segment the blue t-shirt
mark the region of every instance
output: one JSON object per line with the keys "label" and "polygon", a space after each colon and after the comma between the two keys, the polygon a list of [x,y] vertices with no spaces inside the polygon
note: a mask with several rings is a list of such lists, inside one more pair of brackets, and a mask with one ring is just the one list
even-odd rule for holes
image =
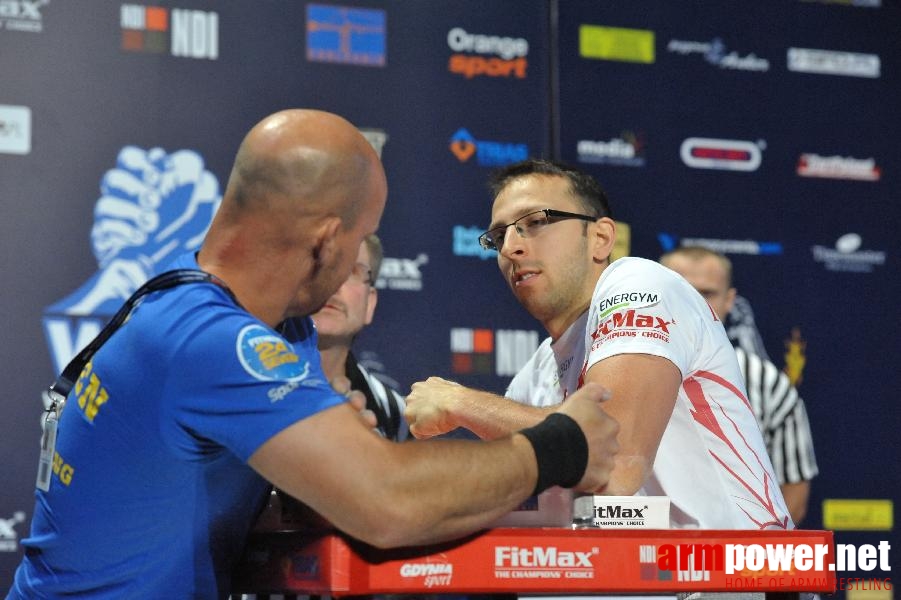
{"label": "blue t-shirt", "polygon": [[[295,318],[284,333],[277,332],[243,310],[224,289],[214,284],[184,284],[147,297],[93,358],[73,388],[61,418],[50,492],[37,491],[30,537],[21,541],[26,555],[17,572],[9,598],[180,598],[222,598],[228,595],[231,569],[242,549],[248,531],[268,495],[269,485],[245,461],[266,441],[293,423],[345,400],[331,389],[321,369],[312,320]],[[194,256],[185,255],[172,268],[198,268]]]}

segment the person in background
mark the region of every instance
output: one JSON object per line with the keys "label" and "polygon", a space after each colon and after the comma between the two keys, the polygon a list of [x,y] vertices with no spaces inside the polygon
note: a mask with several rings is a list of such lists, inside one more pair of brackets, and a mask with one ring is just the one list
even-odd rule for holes
{"label": "person in background", "polygon": [[631,257],[609,260],[617,233],[605,192],[591,176],[561,163],[533,158],[499,170],[490,181],[494,197],[489,228],[479,239],[484,248],[496,250],[499,270],[520,303],[545,327],[549,336],[512,380],[505,398],[435,377],[414,384],[407,398],[407,417],[414,437],[431,437],[462,426],[488,440],[535,423],[583,386],[598,382],[613,392],[605,407],[620,424],[619,451],[605,494],[669,496],[671,503],[670,523],[673,528],[741,529],[788,529],[792,526],[754,417],[745,399],[743,378],[722,324],[700,295],[681,277],[652,260]]}
{"label": "person in background", "polygon": [[[807,511],[811,480],[818,474],[811,431],[804,402],[786,374],[768,360],[736,346],[735,350],[745,381],[749,400],[762,432],[787,506],[796,524],[801,522]],[[685,246],[664,254],[659,262],[683,276],[707,301],[720,319],[724,319],[732,308],[737,291],[732,285],[732,264],[726,256],[704,247]]]}
{"label": "person in background", "polygon": [[540,424],[492,442],[450,440],[395,444],[370,431],[372,424],[327,381],[321,367],[311,318],[349,277],[364,238],[377,230],[387,197],[387,181],[379,158],[355,126],[334,113],[294,108],[270,115],[254,126],[241,142],[223,199],[198,253],[182,254],[169,268],[206,271],[205,282],[180,285],[146,295],[121,328],[96,352],[75,383],[65,408],[60,410],[50,487],[37,490],[30,535],[21,541],[25,553],[6,599],[63,598],[169,598],[222,599],[230,595],[231,575],[249,531],[274,486],[306,505],[346,534],[377,547],[414,546],[456,538],[481,529],[538,491],[557,485],[588,491],[605,488],[617,448],[617,424],[600,407],[607,391],[599,384],[586,387]]}
{"label": "person in background", "polygon": [[351,350],[354,339],[364,327],[371,323],[378,299],[378,292],[375,286],[383,256],[382,244],[377,235],[371,234],[364,239],[350,275],[320,310],[312,316],[318,335],[318,346],[321,356],[323,370],[330,381],[340,376],[346,376],[350,383],[350,388],[362,392],[366,397],[366,409],[375,413],[378,431],[388,439],[402,441],[409,437],[409,430],[403,415],[405,406],[403,397],[370,372],[358,362]]}

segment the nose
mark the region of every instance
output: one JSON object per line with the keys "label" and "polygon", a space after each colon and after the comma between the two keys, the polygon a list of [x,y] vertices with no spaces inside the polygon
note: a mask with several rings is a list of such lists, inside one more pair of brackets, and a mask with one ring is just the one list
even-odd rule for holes
{"label": "nose", "polygon": [[[500,254],[505,257],[509,258],[514,255],[521,255],[524,251],[525,238],[520,232],[517,226],[511,223],[506,229],[503,243],[500,250]],[[514,232],[509,231],[512,226]]]}

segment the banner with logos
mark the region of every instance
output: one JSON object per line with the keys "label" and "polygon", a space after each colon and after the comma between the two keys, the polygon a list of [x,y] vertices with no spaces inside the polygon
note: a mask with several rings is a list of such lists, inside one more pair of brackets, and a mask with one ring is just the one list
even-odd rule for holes
{"label": "banner with logos", "polygon": [[901,119],[891,107],[901,98],[901,80],[896,66],[897,42],[891,39],[901,21],[899,4],[874,0],[814,0],[744,3],[739,8],[718,2],[598,2],[575,0],[559,3],[559,146],[561,158],[593,173],[609,193],[615,218],[630,225],[631,254],[653,259],[682,245],[702,245],[724,253],[733,262],[733,282],[744,302],[732,312],[756,325],[766,356],[789,375],[806,402],[820,473],[813,481],[808,515],[801,526],[836,528],[836,541],[870,544],[886,536],[898,541],[890,516],[899,497],[901,471],[893,457],[901,455],[893,406],[901,378],[891,359],[899,346],[894,301],[899,276],[897,231],[901,225],[901,157],[897,151]]}
{"label": "banner with logos", "polygon": [[[5,334],[1,364],[7,386],[0,408],[3,489],[0,493],[0,590],[10,582],[31,516],[43,387],[100,328],[127,295],[179,253],[197,249],[221,200],[236,149],[247,130],[264,116],[285,107],[311,107],[337,112],[357,124],[382,157],[389,178],[389,200],[379,233],[385,248],[375,320],[357,339],[357,356],[405,394],[412,383],[434,374],[499,393],[547,334],[515,300],[498,272],[494,255],[476,242],[491,217],[486,180],[492,169],[530,156],[558,157],[592,172],[610,194],[624,253],[651,258],[679,245],[702,244],[725,252],[735,264],[735,283],[755,314],[764,349],[778,366],[790,371],[808,405],[820,465],[806,526],[836,523],[854,543],[868,528],[892,539],[892,503],[901,477],[891,458],[899,455],[892,401],[901,379],[886,357],[898,343],[891,303],[896,285],[901,187],[897,179],[901,85],[894,65],[901,8],[879,0],[794,0],[735,7],[727,3],[526,0],[513,4],[500,0],[319,2],[167,0],[151,3],[112,1],[0,0],[0,196],[3,208],[0,235],[5,285],[0,298]],[[865,504],[834,503],[819,509],[824,499],[856,498]]]}

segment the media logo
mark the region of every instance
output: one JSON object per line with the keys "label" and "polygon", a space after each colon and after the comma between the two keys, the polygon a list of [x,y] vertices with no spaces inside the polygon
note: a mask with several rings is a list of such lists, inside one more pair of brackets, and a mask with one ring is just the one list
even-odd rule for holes
{"label": "media logo", "polygon": [[93,209],[94,223],[91,232],[91,241],[99,269],[79,288],[44,310],[43,325],[55,372],[59,373],[77,352],[99,333],[103,325],[138,287],[151,277],[162,272],[167,264],[181,253],[197,250],[221,201],[218,179],[206,169],[202,156],[191,149],[168,153],[160,147],[147,150],[128,145],[119,152],[115,167],[105,173],[100,181],[100,195]]}
{"label": "media logo", "polygon": [[461,163],[466,162],[475,155],[478,165],[488,167],[498,167],[524,160],[529,156],[528,146],[523,143],[515,143],[481,140],[476,140],[466,128],[461,128],[451,137],[449,147],[451,151]]}
{"label": "media logo", "polygon": [[307,9],[307,36],[306,57],[308,61],[315,62],[350,64],[359,66],[384,67],[386,63],[386,10],[370,9],[318,4],[308,4]]}
{"label": "media logo", "polygon": [[752,53],[742,56],[737,51],[729,51],[722,39],[718,37],[709,42],[688,41],[673,39],[667,44],[667,51],[681,55],[701,54],[706,62],[721,69],[760,72],[769,71],[770,63],[767,59],[761,58]]}
{"label": "media logo", "polygon": [[797,175],[805,177],[811,177],[868,181],[878,181],[881,176],[881,170],[876,164],[874,158],[862,159],[839,156],[822,156],[811,153],[805,153],[800,156],[797,168]]}
{"label": "media logo", "polygon": [[672,233],[660,232],[657,237],[664,252],[668,252],[680,246],[702,246],[723,254],[756,255],[778,255],[783,253],[783,247],[780,242],[766,242],[751,240],[717,239],[709,238],[680,238]]}
{"label": "media logo", "polygon": [[135,4],[122,4],[120,10],[120,26],[122,30],[121,48],[126,51],[162,54],[168,53],[176,57],[216,60],[219,56],[218,13],[177,8],[169,9],[157,6],[147,6]]}
{"label": "media logo", "polygon": [[478,76],[526,78],[526,71],[528,66],[527,57],[530,45],[526,39],[477,34],[471,34],[458,26],[448,31],[447,40],[449,48],[456,53],[450,56],[448,69],[452,73],[459,74],[468,79]]}
{"label": "media logo", "polygon": [[637,135],[630,131],[624,131],[620,136],[606,141],[584,140],[579,140],[577,144],[578,161],[583,163],[598,164],[604,164],[616,166],[643,167],[645,163],[644,150],[645,143],[643,134]]}
{"label": "media logo", "polygon": [[482,248],[478,240],[479,236],[483,233],[483,230],[477,227],[468,227],[460,225],[453,226],[453,254],[456,256],[475,256],[484,260],[497,257],[497,251]]}
{"label": "media logo", "polygon": [[814,260],[823,264],[830,271],[866,273],[873,272],[877,266],[885,265],[886,253],[883,251],[865,250],[861,249],[862,243],[862,237],[856,233],[847,233],[837,239],[833,248],[815,245],[811,248]]}
{"label": "media logo", "polygon": [[420,291],[423,287],[421,267],[429,262],[428,254],[421,253],[414,259],[385,257],[381,266],[379,276],[375,284],[376,289],[385,289],[411,291]]}
{"label": "media logo", "polygon": [[787,52],[787,67],[789,71],[816,74],[847,76],[870,78],[879,78],[881,74],[881,61],[879,55],[871,54],[791,47]]}
{"label": "media logo", "polygon": [[382,156],[382,151],[389,137],[385,131],[380,129],[366,128],[360,128],[360,132],[373,148],[380,159]]}
{"label": "media logo", "polygon": [[692,137],[685,140],[680,147],[680,155],[683,162],[691,168],[724,170],[748,172],[758,170],[762,160],[762,150],[766,145],[763,140],[756,142],[734,140]]}
{"label": "media logo", "polygon": [[536,351],[539,343],[539,335],[537,331],[521,330],[501,330],[461,328],[453,328],[450,332],[450,342],[452,357],[452,372],[459,374],[485,374],[501,376],[514,376]]}
{"label": "media logo", "polygon": [[33,33],[40,33],[43,29],[43,22],[40,10],[48,4],[50,0],[0,0],[0,30],[17,31]]}
{"label": "media logo", "polygon": [[25,513],[21,511],[16,511],[11,518],[0,518],[0,552],[16,552],[18,549],[18,535],[15,529],[17,525],[24,523],[25,519]]}
{"label": "media logo", "polygon": [[591,25],[582,24],[579,28],[579,55],[584,58],[591,59],[617,61],[650,64],[655,62],[655,32],[651,30],[632,29]]}
{"label": "media logo", "polygon": [[31,150],[31,120],[31,109],[26,106],[0,105],[0,153],[23,155],[29,154]]}

